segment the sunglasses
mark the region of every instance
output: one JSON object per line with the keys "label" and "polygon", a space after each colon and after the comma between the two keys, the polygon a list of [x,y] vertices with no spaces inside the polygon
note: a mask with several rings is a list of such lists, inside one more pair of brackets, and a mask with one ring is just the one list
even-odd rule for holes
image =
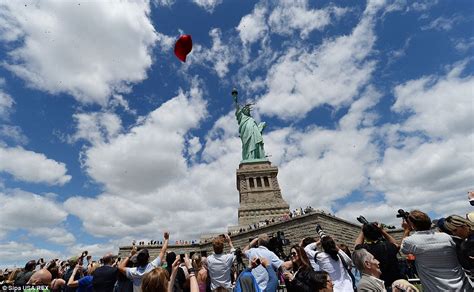
{"label": "sunglasses", "polygon": [[292,257],[296,257],[297,255],[297,253],[295,252],[291,252],[290,255]]}

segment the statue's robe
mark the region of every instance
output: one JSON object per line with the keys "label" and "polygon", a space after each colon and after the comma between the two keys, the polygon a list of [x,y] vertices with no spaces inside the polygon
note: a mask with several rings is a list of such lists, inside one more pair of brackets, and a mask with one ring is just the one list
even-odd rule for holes
{"label": "statue's robe", "polygon": [[242,160],[265,159],[265,155],[263,145],[263,140],[262,133],[265,123],[257,124],[253,118],[243,113],[241,108],[236,112],[236,116],[239,124],[239,131],[242,142]]}

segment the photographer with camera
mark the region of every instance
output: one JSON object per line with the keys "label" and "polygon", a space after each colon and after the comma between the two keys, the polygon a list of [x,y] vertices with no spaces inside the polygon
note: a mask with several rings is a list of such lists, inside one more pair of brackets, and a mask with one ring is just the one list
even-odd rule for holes
{"label": "photographer with camera", "polygon": [[[268,249],[268,245],[270,240],[269,236],[266,234],[260,234],[257,238],[253,239],[242,251],[245,257],[250,261],[256,258],[264,258],[268,261],[275,271],[279,269],[282,265],[286,269],[290,269],[292,265],[291,261],[285,262],[280,259],[276,254]],[[259,265],[254,269],[252,269],[252,273],[257,281],[259,287],[263,292],[266,288],[269,280],[269,276],[266,270],[263,266]],[[257,245],[258,243],[258,247],[254,247]]]}
{"label": "photographer with camera", "polygon": [[[352,265],[352,261],[345,252],[339,249],[332,237],[328,236],[323,230],[319,224],[316,225],[316,230],[320,239],[316,242],[310,244],[305,247],[305,250],[308,255],[309,250],[315,250],[314,260],[321,270],[327,272],[334,285],[334,291],[354,291],[355,285],[354,277],[350,269]],[[319,246],[321,250],[316,250]]]}
{"label": "photographer with camera", "polygon": [[[460,265],[456,255],[456,244],[448,234],[437,232],[431,229],[431,219],[427,214],[418,210],[414,210],[405,214],[402,225],[404,232],[401,244],[401,251],[405,254],[414,254],[416,258],[415,265],[424,290],[429,291],[473,291]],[[414,233],[410,235],[411,231],[415,231]]]}
{"label": "photographer with camera", "polygon": [[76,273],[81,272],[82,272],[82,265],[78,263],[73,270],[72,274],[67,283],[68,288],[69,287],[78,287],[77,291],[80,292],[93,292],[93,284],[92,286],[93,277],[92,275],[97,268],[99,267],[99,263],[92,263],[88,265],[87,271],[86,275],[85,275],[78,280],[74,280]]}
{"label": "photographer with camera", "polygon": [[[82,269],[79,270],[73,275],[75,268],[78,265],[82,266],[83,264],[83,259],[87,257],[88,251],[83,251],[80,256],[73,257],[68,260],[69,267],[68,269],[63,276],[64,281],[68,284],[71,277],[75,281],[76,281],[83,277],[83,274]],[[66,284],[64,291],[67,292],[76,292],[78,287],[74,286],[67,286]]]}
{"label": "photographer with camera", "polygon": [[355,242],[355,250],[363,248],[367,250],[371,254],[372,254],[379,263],[381,272],[380,279],[384,281],[385,287],[389,288],[395,280],[402,278],[397,256],[400,248],[395,239],[382,228],[382,225],[375,222],[369,223],[362,215],[356,219],[363,224],[360,232]]}
{"label": "photographer with camera", "polygon": [[[133,246],[130,256],[125,258],[119,265],[118,270],[133,282],[133,292],[141,292],[141,281],[144,275],[149,272],[155,268],[160,267],[162,263],[166,253],[168,247],[169,237],[169,232],[164,232],[164,243],[160,252],[159,256],[149,263],[149,253],[147,249],[143,249],[137,252],[136,246]],[[135,256],[136,254],[137,267],[129,268],[127,265],[131,257]]]}
{"label": "photographer with camera", "polygon": [[[235,259],[235,249],[232,243],[231,238],[227,235],[220,236],[213,239],[212,243],[214,254],[207,257],[208,268],[209,276],[211,280],[211,289],[212,291],[225,289],[230,291],[232,286],[231,279],[231,270],[233,262]],[[230,247],[230,253],[224,255],[224,238]]]}

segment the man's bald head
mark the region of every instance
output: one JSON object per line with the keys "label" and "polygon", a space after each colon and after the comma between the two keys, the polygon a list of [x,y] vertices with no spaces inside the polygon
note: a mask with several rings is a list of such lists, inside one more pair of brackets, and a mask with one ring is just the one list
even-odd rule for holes
{"label": "man's bald head", "polygon": [[51,283],[52,279],[52,275],[47,269],[43,268],[35,272],[30,278],[28,282],[28,284],[33,285],[48,285]]}

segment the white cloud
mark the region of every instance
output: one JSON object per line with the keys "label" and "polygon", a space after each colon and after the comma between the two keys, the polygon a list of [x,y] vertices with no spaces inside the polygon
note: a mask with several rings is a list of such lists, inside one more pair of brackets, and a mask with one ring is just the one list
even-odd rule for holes
{"label": "white cloud", "polygon": [[50,242],[62,245],[71,245],[76,242],[76,239],[73,234],[67,231],[66,229],[58,227],[41,227],[39,228],[35,228],[30,231],[29,234],[35,236],[41,237],[45,239]]}
{"label": "white cloud", "polygon": [[421,143],[412,147],[408,146],[400,149],[394,148],[389,148],[385,151],[383,164],[372,172],[372,184],[380,190],[384,191],[390,202],[421,204],[429,197],[434,200],[441,199],[449,194],[460,193],[474,186],[471,181],[474,174],[474,167],[471,162],[474,161],[474,154],[472,150],[472,143],[462,141],[474,141],[474,135],[458,138],[454,138],[441,142]]}
{"label": "white cloud", "polygon": [[71,137],[70,141],[76,141],[83,139],[93,144],[97,144],[106,142],[115,137],[119,134],[122,128],[120,118],[115,114],[107,112],[98,112],[94,113],[77,113],[73,115],[73,118],[77,124],[77,129],[75,134]]}
{"label": "white cloud", "polygon": [[[367,167],[374,163],[378,156],[375,146],[370,143],[371,137],[371,130],[353,130],[349,129],[333,130],[327,130],[319,128],[315,128],[303,133],[297,133],[290,139],[289,150],[296,156],[287,155],[288,161],[284,161],[280,168],[280,179],[283,193],[293,206],[305,206],[309,204],[316,206],[329,206],[334,200],[345,197],[354,190],[362,187],[368,183],[366,171]],[[295,142],[298,148],[293,150]],[[279,149],[285,148],[279,145]]]}
{"label": "white cloud", "polygon": [[474,110],[471,97],[474,80],[472,76],[461,77],[467,62],[456,63],[445,76],[427,76],[401,84],[395,87],[396,101],[391,110],[403,114],[407,117],[398,124],[381,130],[396,131],[388,135],[394,137],[386,141],[387,145],[382,162],[371,170],[371,184],[380,191],[385,193],[385,199],[388,204],[395,206],[415,207],[427,211],[433,211],[440,215],[459,214],[464,214],[469,208],[465,199],[466,191],[473,188],[472,177],[474,177],[474,151],[474,128],[472,121]]}
{"label": "white cloud", "polygon": [[[0,22],[0,39],[7,41],[21,41],[22,45],[9,51],[7,60],[2,63],[8,69],[26,81],[28,86],[49,92],[53,94],[66,93],[73,95],[79,102],[106,104],[109,97],[113,93],[129,91],[132,84],[142,81],[147,77],[146,70],[152,65],[151,50],[157,38],[149,17],[149,4],[145,1],[112,3],[108,2],[85,2],[44,1],[40,3],[30,4],[25,8],[24,3],[14,2],[3,3],[2,15],[6,17]],[[15,31],[9,31],[13,26]]]}
{"label": "white cloud", "polygon": [[119,106],[123,108],[124,111],[130,114],[135,115],[136,115],[136,110],[130,108],[128,102],[123,96],[118,94],[114,94],[112,97],[112,98],[109,103],[109,106],[113,109],[114,109]]}
{"label": "white cloud", "polygon": [[141,193],[150,192],[182,176],[187,165],[182,155],[185,144],[184,135],[192,128],[196,127],[206,114],[205,103],[202,98],[202,93],[199,88],[194,87],[187,93],[181,92],[176,96],[148,115],[143,122],[131,129],[129,133],[119,135],[113,138],[107,143],[100,143],[86,150],[83,163],[88,174],[96,181],[104,184],[107,189],[116,193],[126,193],[130,191]]}
{"label": "white cloud", "polygon": [[375,15],[383,3],[373,1],[369,2],[360,22],[348,36],[341,36],[334,39],[326,39],[321,46],[313,50],[305,48],[290,48],[270,69],[266,79],[267,91],[258,102],[258,106],[261,112],[268,115],[276,115],[282,119],[301,118],[312,109],[324,104],[328,104],[335,107],[349,104],[359,93],[360,89],[367,84],[375,67],[375,62],[368,59],[372,50],[376,38],[373,31],[375,23]]}
{"label": "white cloud", "polygon": [[472,38],[464,39],[454,40],[455,44],[455,48],[459,51],[463,53],[464,53],[471,49],[472,48],[474,48],[474,37],[470,37]]}
{"label": "white cloud", "polygon": [[12,97],[11,96],[0,89],[0,119],[8,119],[10,113],[13,107],[14,103],[14,101]]}
{"label": "white cloud", "polygon": [[336,7],[330,7],[323,9],[308,9],[308,0],[286,0],[284,1],[280,1],[279,4],[271,13],[268,20],[269,25],[272,31],[284,35],[292,34],[294,30],[299,30],[301,38],[307,38],[309,34],[315,29],[320,30],[328,25],[331,21],[331,17],[339,18],[347,12],[347,9]]}
{"label": "white cloud", "polygon": [[163,34],[159,32],[156,32],[157,40],[158,43],[162,51],[169,51],[174,48],[174,46],[177,40],[175,37],[171,37],[167,35]]}
{"label": "white cloud", "polygon": [[[406,206],[398,205],[389,205],[384,202],[373,203],[365,202],[352,202],[337,211],[335,215],[339,217],[350,221],[359,224],[355,219],[361,215],[363,216],[370,222],[375,222],[383,223],[388,225],[392,225],[398,228],[401,228],[401,219],[396,218],[396,214],[397,210]],[[406,210],[410,210],[408,207]]]}
{"label": "white cloud", "polygon": [[23,145],[28,143],[28,139],[23,133],[20,127],[19,126],[7,125],[1,125],[0,128],[0,136],[4,139],[9,139],[15,143],[15,144],[19,144]]}
{"label": "white cloud", "polygon": [[24,181],[38,183],[46,183],[52,185],[63,185],[71,180],[71,176],[66,174],[67,170],[65,164],[48,158],[43,154],[26,150],[21,147],[0,147],[0,171],[9,173],[17,179]]}
{"label": "white cloud", "polygon": [[210,63],[219,78],[224,78],[228,72],[230,64],[236,61],[237,56],[233,46],[229,45],[222,41],[222,34],[219,28],[214,28],[209,31],[209,34],[212,39],[212,47],[208,49],[200,45],[196,45],[193,47],[192,58],[187,59],[187,62],[191,65],[195,63],[206,65],[206,64]]}
{"label": "white cloud", "polygon": [[193,162],[196,160],[197,153],[202,149],[202,145],[200,142],[200,141],[199,137],[190,137],[187,141],[187,152],[190,160]]}
{"label": "white cloud", "polygon": [[409,81],[395,87],[395,95],[397,99],[395,103],[392,107],[392,110],[398,113],[406,113],[410,115],[407,120],[402,123],[402,130],[408,132],[419,131],[423,131],[432,137],[450,137],[454,134],[460,134],[467,135],[474,132],[474,125],[472,122],[472,117],[474,113],[474,109],[472,101],[472,90],[474,87],[474,78],[472,75],[464,77],[460,76],[466,65],[466,61],[455,65],[446,76],[427,76],[414,80]]}
{"label": "white cloud", "polygon": [[262,5],[256,5],[254,9],[251,14],[245,15],[241,20],[237,28],[240,38],[244,44],[251,44],[262,38],[265,34],[268,29],[266,22],[266,18],[267,8]]}
{"label": "white cloud", "polygon": [[156,5],[160,6],[171,7],[175,2],[175,0],[153,0],[152,2]]}
{"label": "white cloud", "polygon": [[44,258],[46,260],[57,258],[61,258],[61,254],[57,251],[55,251],[37,247],[32,244],[18,241],[8,241],[10,242],[0,243],[0,257],[2,260],[1,264],[5,267],[11,268],[14,266],[21,268],[30,260],[36,260],[40,258]]}
{"label": "white cloud", "polygon": [[88,251],[88,255],[91,255],[93,260],[98,260],[108,253],[117,254],[120,246],[130,245],[133,239],[129,237],[124,237],[117,240],[110,240],[104,243],[86,244],[82,244],[78,243],[68,248],[68,253],[71,255],[79,255],[84,251]]}
{"label": "white cloud", "polygon": [[331,6],[321,9],[310,9],[307,0],[286,0],[273,3],[274,2],[260,1],[251,13],[242,17],[237,28],[240,38],[244,45],[251,44],[259,40],[263,40],[268,32],[284,35],[291,35],[296,31],[300,31],[300,37],[307,38],[312,31],[317,30],[321,30],[325,27],[330,24],[333,18],[338,18],[345,14],[348,10],[345,8]]}
{"label": "white cloud", "polygon": [[463,17],[457,16],[446,18],[442,16],[439,17],[433,20],[428,24],[421,27],[421,30],[429,30],[431,29],[448,31],[458,24],[463,21]]}
{"label": "white cloud", "polygon": [[412,2],[414,1],[400,0],[393,0],[395,1],[390,1],[386,7],[384,12],[402,11],[407,12],[411,11],[422,12],[430,9],[434,6],[438,4],[438,0],[423,0]]}
{"label": "white cloud", "polygon": [[217,6],[221,4],[223,0],[193,0],[194,3],[204,9],[210,13],[212,13]]}
{"label": "white cloud", "polygon": [[26,229],[35,230],[38,228],[47,228],[60,223],[66,219],[67,214],[62,207],[56,202],[43,196],[18,190],[14,190],[7,193],[0,193],[0,204],[2,207],[2,212],[0,212],[0,221],[2,224],[0,227],[0,231],[7,232],[21,228]]}

